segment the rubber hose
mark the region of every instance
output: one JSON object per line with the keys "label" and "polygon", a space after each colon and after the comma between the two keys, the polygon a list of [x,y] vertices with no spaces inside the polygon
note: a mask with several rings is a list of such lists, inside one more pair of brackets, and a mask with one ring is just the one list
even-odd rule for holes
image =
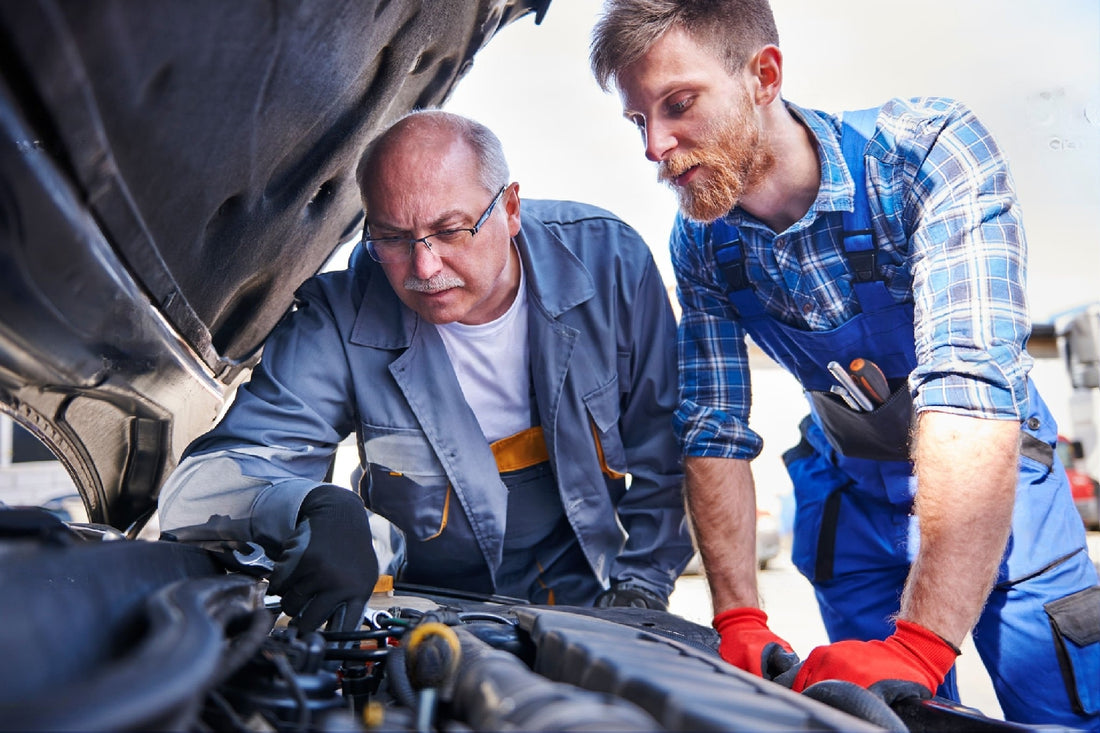
{"label": "rubber hose", "polygon": [[908,733],[909,729],[899,716],[880,698],[870,691],[851,682],[840,680],[824,680],[808,687],[802,691],[803,695],[893,732],[898,733]]}
{"label": "rubber hose", "polygon": [[385,672],[391,693],[403,707],[414,710],[417,708],[417,695],[408,676],[404,646],[396,646],[388,648],[385,666]]}

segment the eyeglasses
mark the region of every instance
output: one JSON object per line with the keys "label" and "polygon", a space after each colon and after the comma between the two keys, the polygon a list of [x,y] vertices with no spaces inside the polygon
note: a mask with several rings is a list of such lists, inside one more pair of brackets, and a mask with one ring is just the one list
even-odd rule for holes
{"label": "eyeglasses", "polygon": [[372,259],[381,263],[392,263],[403,262],[411,259],[417,243],[422,242],[428,250],[442,258],[450,257],[460,253],[480,230],[491,214],[495,206],[507,188],[505,184],[498,192],[472,228],[461,228],[437,232],[420,238],[392,237],[373,238],[368,236],[368,228],[364,226],[363,243]]}

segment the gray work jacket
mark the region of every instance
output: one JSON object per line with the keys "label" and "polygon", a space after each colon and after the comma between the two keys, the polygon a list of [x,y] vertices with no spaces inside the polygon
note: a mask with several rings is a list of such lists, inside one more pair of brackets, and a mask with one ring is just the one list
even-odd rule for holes
{"label": "gray work jacket", "polygon": [[[360,252],[347,270],[315,276],[300,287],[298,306],[266,341],[263,358],[218,427],[193,443],[161,492],[161,529],[192,539],[248,539],[262,544],[273,557],[292,532],[303,497],[323,481],[338,442],[355,432],[363,466],[384,466],[392,480],[371,482],[363,491],[368,507],[392,521],[412,543],[438,537],[449,491],[465,516],[465,552],[481,554],[490,575],[501,565],[507,495],[490,449],[462,393],[437,330],[400,302],[379,265]],[[532,378],[540,419],[565,513],[593,571],[601,582],[632,580],[667,596],[692,552],[681,496],[682,475],[671,420],[677,401],[675,325],[667,294],[648,248],[636,232],[606,211],[578,203],[524,200],[517,244],[526,273]]]}

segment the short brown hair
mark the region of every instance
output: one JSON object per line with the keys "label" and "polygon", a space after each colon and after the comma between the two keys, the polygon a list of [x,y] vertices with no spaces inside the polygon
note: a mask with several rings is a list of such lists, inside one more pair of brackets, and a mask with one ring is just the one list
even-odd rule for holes
{"label": "short brown hair", "polygon": [[657,40],[673,27],[680,27],[697,42],[714,50],[732,74],[738,72],[759,49],[767,45],[778,45],[779,41],[773,14],[768,0],[607,0],[602,13],[593,30],[590,46],[590,65],[595,78],[604,91],[609,91],[622,69],[641,58]]}

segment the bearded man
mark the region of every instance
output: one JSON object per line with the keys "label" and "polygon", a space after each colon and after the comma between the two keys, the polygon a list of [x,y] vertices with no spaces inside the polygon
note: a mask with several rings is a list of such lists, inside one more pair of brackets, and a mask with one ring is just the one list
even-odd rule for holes
{"label": "bearded man", "polygon": [[[684,457],[685,491],[712,596],[721,654],[728,662],[801,691],[824,680],[847,680],[882,694],[957,697],[952,666],[968,633],[989,670],[1005,717],[1020,722],[1093,729],[1100,725],[1100,586],[1055,448],[1057,426],[1028,376],[1032,361],[1025,348],[1030,331],[1024,274],[1027,245],[1008,163],[987,130],[964,104],[943,98],[888,101],[879,109],[837,116],[799,107],[782,99],[783,64],[773,15],[766,0],[609,0],[594,30],[590,60],[599,84],[619,90],[625,117],[641,131],[647,155],[680,199],[670,244],[683,314],[679,329],[681,399],[675,422]],[[746,335],[800,381],[810,402],[801,444],[784,454],[797,499],[793,561],[813,583],[830,641],[799,662],[790,645],[770,629],[759,598],[754,557],[755,491],[749,462],[761,452],[762,438],[749,428],[750,388]]]}

